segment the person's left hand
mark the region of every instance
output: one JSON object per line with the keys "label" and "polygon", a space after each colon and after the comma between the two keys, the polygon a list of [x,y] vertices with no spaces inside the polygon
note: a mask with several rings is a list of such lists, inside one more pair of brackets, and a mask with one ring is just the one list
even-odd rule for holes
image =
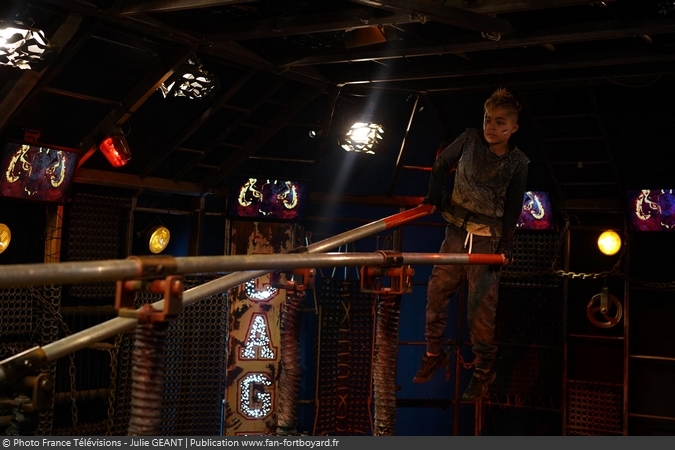
{"label": "person's left hand", "polygon": [[513,247],[510,243],[503,242],[499,244],[499,245],[496,252],[497,254],[501,254],[505,257],[505,261],[506,259],[505,265],[508,265],[513,263]]}

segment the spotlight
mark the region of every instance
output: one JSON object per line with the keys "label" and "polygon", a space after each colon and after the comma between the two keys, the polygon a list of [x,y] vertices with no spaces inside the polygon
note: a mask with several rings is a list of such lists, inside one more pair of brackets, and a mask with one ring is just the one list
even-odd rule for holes
{"label": "spotlight", "polygon": [[375,154],[374,150],[375,148],[382,138],[382,135],[384,131],[382,126],[374,123],[356,122],[352,126],[343,139],[345,143],[340,146],[347,151],[350,151],[362,153]]}
{"label": "spotlight", "polygon": [[218,90],[219,84],[218,78],[203,69],[199,59],[195,58],[191,58],[171,75],[159,88],[165,98],[169,96],[178,97],[185,97],[191,99],[204,99],[209,97]]}
{"label": "spotlight", "polygon": [[0,223],[0,253],[2,253],[6,250],[10,243],[11,239],[11,232],[8,226],[2,223]]}
{"label": "spotlight", "polygon": [[4,65],[16,67],[25,70],[40,70],[50,62],[55,55],[51,46],[45,36],[43,31],[25,28],[11,27],[0,29],[0,65]]}
{"label": "spotlight", "polygon": [[119,129],[119,132],[115,134],[107,134],[100,140],[99,147],[102,152],[109,162],[114,167],[123,167],[131,158],[131,153],[124,134]]}
{"label": "spotlight", "polygon": [[598,240],[598,246],[602,253],[610,256],[616,254],[619,250],[621,246],[621,238],[615,231],[609,230],[601,234]]}
{"label": "spotlight", "polygon": [[170,231],[166,227],[162,226],[158,226],[149,230],[148,234],[150,235],[148,241],[148,245],[149,249],[152,253],[157,254],[161,252],[166,248],[169,243],[170,239]]}

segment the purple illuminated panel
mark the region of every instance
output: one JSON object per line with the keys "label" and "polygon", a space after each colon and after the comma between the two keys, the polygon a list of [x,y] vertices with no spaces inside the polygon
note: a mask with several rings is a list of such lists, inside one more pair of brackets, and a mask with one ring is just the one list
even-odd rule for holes
{"label": "purple illuminated panel", "polygon": [[247,218],[259,220],[288,221],[301,221],[305,206],[308,186],[305,182],[259,178],[238,178],[231,184],[229,203],[229,217],[234,218]]}
{"label": "purple illuminated panel", "polygon": [[0,186],[1,196],[30,200],[53,202],[64,202],[68,191],[77,162],[77,153],[71,150],[43,147],[37,144],[17,143],[6,143],[2,160]]}
{"label": "purple illuminated panel", "polygon": [[632,230],[637,231],[662,231],[675,230],[675,189],[659,189],[657,190],[635,190],[627,192],[629,225]]}
{"label": "purple illuminated panel", "polygon": [[522,210],[517,223],[517,229],[538,230],[547,230],[555,228],[553,218],[552,209],[548,193],[543,191],[525,191]]}

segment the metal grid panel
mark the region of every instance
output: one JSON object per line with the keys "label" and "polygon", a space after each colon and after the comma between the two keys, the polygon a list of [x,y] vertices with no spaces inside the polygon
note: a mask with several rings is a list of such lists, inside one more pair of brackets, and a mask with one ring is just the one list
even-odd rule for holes
{"label": "metal grid panel", "polygon": [[514,264],[502,268],[501,285],[519,287],[561,287],[561,278],[552,273],[542,273],[553,269],[557,270],[561,261],[560,252],[561,235],[554,231],[541,231],[519,230],[515,234]]}
{"label": "metal grid panel", "polygon": [[623,413],[623,387],[605,383],[581,381],[568,381],[567,435],[580,435],[577,433],[588,433],[586,435],[610,435],[622,433]]}
{"label": "metal grid panel", "polygon": [[28,288],[6,288],[0,290],[0,322],[0,336],[5,336],[26,334],[31,332],[33,328],[33,295]]}
{"label": "metal grid panel", "polygon": [[545,399],[545,404],[555,403],[559,403],[562,398],[563,353],[559,349],[539,348],[532,346],[517,347],[504,345],[500,347],[495,364],[495,369],[497,373],[497,378],[495,382],[490,388],[490,392],[499,396],[506,396],[510,398],[520,397],[533,404],[540,403],[540,399]]}
{"label": "metal grid panel", "polygon": [[346,281],[326,278],[322,280],[319,293],[320,317],[318,342],[316,412],[313,435],[321,435],[337,433],[343,435],[372,435],[372,417],[370,407],[372,376],[372,352],[374,327],[373,296],[360,293],[358,281]]}
{"label": "metal grid panel", "polygon": [[[69,222],[64,261],[80,261],[118,259],[125,257],[125,231],[126,215],[130,208],[130,200],[125,198],[106,197],[81,193],[76,195],[68,217]],[[115,295],[115,282],[96,282],[69,285],[69,291],[70,297],[91,299],[113,299]]]}
{"label": "metal grid panel", "polygon": [[542,346],[563,346],[563,294],[561,289],[519,289],[501,286],[499,292],[499,304],[496,315],[496,331],[495,340],[499,342],[519,344],[532,344]]}

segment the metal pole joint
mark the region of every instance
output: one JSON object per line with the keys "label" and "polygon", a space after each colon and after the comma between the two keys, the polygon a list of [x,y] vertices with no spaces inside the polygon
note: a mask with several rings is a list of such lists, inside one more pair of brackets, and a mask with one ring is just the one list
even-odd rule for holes
{"label": "metal pole joint", "polygon": [[[185,283],[184,277],[176,275],[169,275],[165,279],[149,280],[119,280],[117,283],[115,307],[118,311],[120,317],[126,317],[138,319],[141,322],[163,322],[175,319],[179,316],[182,310],[182,300]],[[163,310],[156,310],[151,304],[146,304],[138,309],[133,308],[136,295],[138,291],[142,291],[164,295]]]}
{"label": "metal pole joint", "polygon": [[402,253],[394,251],[387,251],[381,250],[376,252],[380,254],[384,257],[384,264],[377,267],[362,267],[360,271],[361,287],[361,291],[365,293],[384,294],[396,295],[405,294],[412,292],[412,279],[415,272],[409,265],[401,265],[404,259]]}

